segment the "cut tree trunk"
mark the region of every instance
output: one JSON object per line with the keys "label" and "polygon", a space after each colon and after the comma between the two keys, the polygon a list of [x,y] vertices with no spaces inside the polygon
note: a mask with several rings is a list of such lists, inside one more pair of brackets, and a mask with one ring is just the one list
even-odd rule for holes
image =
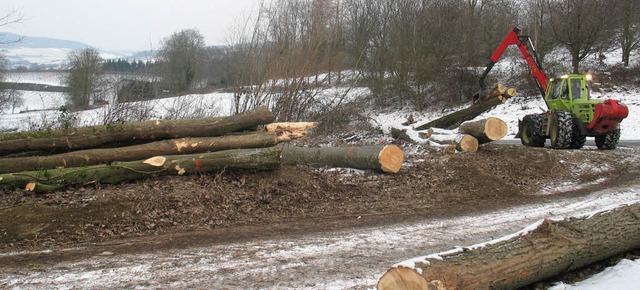
{"label": "cut tree trunk", "polygon": [[391,173],[398,173],[404,160],[404,154],[401,148],[394,145],[387,145],[385,146],[369,146],[347,147],[323,147],[317,148],[290,146],[284,146],[282,156],[284,162],[290,164],[298,164],[337,167],[345,167],[359,169],[368,169]]}
{"label": "cut tree trunk", "polygon": [[22,188],[37,192],[44,192],[58,190],[67,186],[94,183],[117,183],[125,181],[142,179],[150,177],[168,175],[182,175],[192,173],[203,173],[216,172],[222,170],[235,170],[239,169],[252,170],[274,170],[280,166],[282,148],[278,146],[259,149],[242,149],[228,150],[210,153],[183,155],[157,156],[144,160],[124,162],[117,162],[110,165],[99,165],[83,167],[30,171],[5,174],[0,174],[0,186]]}
{"label": "cut tree trunk", "polygon": [[394,289],[517,289],[571,270],[591,264],[609,257],[640,248],[640,202],[601,212],[584,217],[574,217],[558,221],[552,220],[544,220],[516,234],[487,243],[466,248],[461,248],[404,262],[393,267],[382,276],[377,285],[379,290]]}
{"label": "cut tree trunk", "polygon": [[275,116],[266,109],[260,108],[249,112],[228,117],[204,119],[184,120],[171,120],[129,123],[77,128],[76,129],[32,132],[0,135],[0,155],[22,152],[35,151],[62,152],[103,147],[118,147],[168,139],[173,139],[187,137],[208,137],[219,136],[231,132],[254,129],[259,125],[267,124],[273,122]]}
{"label": "cut tree trunk", "polygon": [[499,140],[505,137],[508,132],[508,127],[506,123],[500,119],[493,117],[488,118],[474,121],[467,121],[462,123],[459,127],[459,132],[464,134],[468,134],[478,139],[479,144],[483,144]]}
{"label": "cut tree trunk", "polygon": [[265,128],[267,132],[275,132],[278,136],[278,141],[282,142],[289,141],[302,138],[307,136],[313,128],[317,127],[318,123],[316,122],[284,122],[280,123],[276,123],[266,124]]}
{"label": "cut tree trunk", "polygon": [[440,145],[454,145],[457,151],[466,152],[477,152],[479,145],[478,140],[474,137],[470,135],[466,134],[454,134],[450,135],[438,134],[432,134],[428,141],[436,143]]}
{"label": "cut tree trunk", "polygon": [[43,169],[49,169],[75,167],[104,164],[108,164],[118,161],[126,161],[141,160],[160,155],[172,155],[200,153],[210,151],[219,151],[233,149],[258,148],[274,146],[280,141],[276,133],[260,132],[247,133],[221,136],[217,137],[187,138],[166,140],[137,145],[115,148],[89,149],[47,156],[43,156],[8,158],[0,158],[0,173],[7,173]]}

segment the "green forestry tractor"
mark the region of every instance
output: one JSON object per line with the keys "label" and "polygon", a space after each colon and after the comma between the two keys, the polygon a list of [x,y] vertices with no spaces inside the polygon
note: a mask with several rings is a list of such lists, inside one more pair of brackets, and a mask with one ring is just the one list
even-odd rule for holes
{"label": "green forestry tractor", "polygon": [[603,101],[591,99],[588,86],[591,79],[590,75],[569,74],[556,78],[548,79],[542,68],[540,61],[529,36],[520,35],[518,27],[513,27],[492,55],[490,61],[480,79],[481,90],[479,95],[486,95],[486,85],[483,80],[507,48],[511,45],[516,45],[519,49],[530,68],[539,90],[547,106],[547,111],[543,113],[526,115],[519,123],[519,131],[516,137],[521,139],[521,143],[526,146],[537,147],[544,147],[546,139],[550,139],[551,147],[559,149],[579,149],[586,143],[586,137],[594,137],[598,149],[616,149],[620,135],[620,122],[628,116],[628,107],[615,100],[608,99]]}

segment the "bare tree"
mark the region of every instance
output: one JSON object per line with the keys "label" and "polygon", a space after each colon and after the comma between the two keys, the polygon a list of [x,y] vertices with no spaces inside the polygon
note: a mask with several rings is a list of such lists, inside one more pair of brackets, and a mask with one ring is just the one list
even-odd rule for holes
{"label": "bare tree", "polygon": [[66,84],[69,89],[69,102],[72,107],[79,108],[85,108],[89,106],[93,92],[99,87],[99,83],[102,73],[102,59],[96,49],[90,48],[73,51],[69,53],[68,58],[70,69],[66,80]]}
{"label": "bare tree", "polygon": [[197,29],[186,29],[173,34],[164,40],[158,52],[158,58],[160,73],[163,77],[163,82],[167,85],[169,89],[175,92],[182,92],[193,88],[202,71],[202,67],[205,62],[204,58],[206,54],[204,38]]}
{"label": "bare tree", "polygon": [[617,29],[616,38],[622,50],[622,62],[625,67],[629,66],[631,52],[639,47],[640,47],[640,2],[636,0],[613,0],[608,3],[614,6],[608,11],[616,11],[611,15],[615,15],[614,19],[615,19]]}
{"label": "bare tree", "polygon": [[580,62],[588,56],[604,50],[611,42],[607,40],[611,32],[608,25],[610,18],[603,16],[606,6],[606,0],[549,0],[549,7],[551,11],[551,15],[550,19],[554,35],[557,41],[569,51],[572,61],[572,73],[580,73]]}
{"label": "bare tree", "polygon": [[530,0],[523,3],[524,18],[523,16],[524,23],[520,24],[525,32],[528,32],[531,37],[539,57],[544,64],[545,56],[552,52],[558,44],[554,37],[550,19],[551,15],[550,11],[549,0]]}

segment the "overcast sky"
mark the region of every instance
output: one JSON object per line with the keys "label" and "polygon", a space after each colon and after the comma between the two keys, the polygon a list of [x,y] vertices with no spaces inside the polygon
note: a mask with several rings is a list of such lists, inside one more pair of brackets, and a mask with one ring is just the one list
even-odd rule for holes
{"label": "overcast sky", "polygon": [[19,10],[24,18],[21,23],[0,27],[0,31],[9,32],[29,36],[49,37],[82,42],[103,50],[139,50],[156,49],[161,40],[180,30],[194,28],[199,30],[208,45],[227,43],[230,34],[249,13],[257,8],[262,0],[1,0],[0,5],[0,16],[4,16],[10,11]]}

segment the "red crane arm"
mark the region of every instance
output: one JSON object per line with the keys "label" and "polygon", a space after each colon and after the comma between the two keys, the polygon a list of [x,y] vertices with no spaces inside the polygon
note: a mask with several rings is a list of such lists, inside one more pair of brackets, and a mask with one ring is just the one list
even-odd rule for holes
{"label": "red crane arm", "polygon": [[[519,35],[520,29],[516,27],[513,27],[492,55],[483,74],[480,79],[480,84],[482,89],[486,89],[484,82],[485,77],[489,73],[493,66],[497,63],[504,52],[510,45],[516,45],[522,53],[523,57],[529,66],[539,89],[543,97],[548,86],[547,75],[543,72],[542,67],[534,47],[529,36],[523,36]],[[530,49],[532,53],[529,52]]]}

